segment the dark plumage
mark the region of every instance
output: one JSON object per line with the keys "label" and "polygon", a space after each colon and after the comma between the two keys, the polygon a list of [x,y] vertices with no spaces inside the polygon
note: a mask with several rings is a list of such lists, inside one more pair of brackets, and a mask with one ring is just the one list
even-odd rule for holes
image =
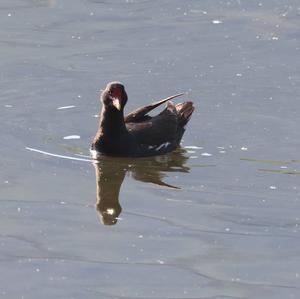
{"label": "dark plumage", "polygon": [[[193,102],[186,102],[175,105],[169,100],[183,94],[178,94],[165,99],[137,109],[124,117],[124,107],[127,101],[127,95],[123,85],[118,82],[111,82],[106,87],[101,96],[102,108],[99,127],[92,144],[92,150],[111,156],[118,156],[137,157],[159,155],[169,152],[177,148],[185,130],[185,126],[189,120],[194,110]],[[167,107],[156,116],[151,117],[147,114],[152,110],[167,101]]]}

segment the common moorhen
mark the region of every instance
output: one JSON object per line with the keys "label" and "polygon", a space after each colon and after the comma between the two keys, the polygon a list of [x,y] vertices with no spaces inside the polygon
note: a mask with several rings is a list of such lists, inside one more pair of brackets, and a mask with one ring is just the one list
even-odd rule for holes
{"label": "common moorhen", "polygon": [[[115,156],[137,157],[159,155],[169,152],[177,148],[183,135],[186,126],[194,110],[193,102],[185,102],[174,105],[170,100],[182,94],[178,94],[135,110],[124,117],[124,107],[127,101],[127,95],[123,85],[119,82],[109,82],[101,94],[102,108],[99,127],[93,142],[91,149],[106,155]],[[162,112],[157,115],[152,117],[148,115],[149,112],[167,101],[167,106]]]}

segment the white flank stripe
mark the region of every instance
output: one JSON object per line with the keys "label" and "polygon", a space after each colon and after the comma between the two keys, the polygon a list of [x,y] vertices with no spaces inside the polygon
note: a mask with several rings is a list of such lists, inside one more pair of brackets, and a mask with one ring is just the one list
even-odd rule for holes
{"label": "white flank stripe", "polygon": [[165,142],[167,143],[164,143],[159,146],[155,149],[157,151],[164,147],[164,148],[168,146],[169,144],[170,146],[170,142]]}

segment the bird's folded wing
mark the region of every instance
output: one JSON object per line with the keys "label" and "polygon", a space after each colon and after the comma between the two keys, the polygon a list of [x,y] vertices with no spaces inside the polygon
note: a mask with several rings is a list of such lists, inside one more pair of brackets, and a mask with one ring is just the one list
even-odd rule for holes
{"label": "bird's folded wing", "polygon": [[174,95],[159,101],[151,103],[152,104],[142,107],[138,108],[132,112],[125,116],[125,121],[126,123],[131,122],[138,122],[142,120],[146,115],[148,113],[160,105],[172,99],[185,94],[186,93],[181,93]]}

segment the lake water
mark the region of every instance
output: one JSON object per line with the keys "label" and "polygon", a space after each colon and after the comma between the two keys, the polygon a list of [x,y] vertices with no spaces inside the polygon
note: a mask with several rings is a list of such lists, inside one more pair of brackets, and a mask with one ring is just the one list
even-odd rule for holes
{"label": "lake water", "polygon": [[[266,299],[300,298],[300,117],[300,5],[298,0],[230,0],[226,1],[204,0],[173,1],[27,0],[2,0],[0,4],[0,103],[1,107],[0,234],[0,298],[123,298]],[[189,93],[181,99],[194,101],[196,109],[185,134],[181,149],[169,155],[151,158],[133,159],[102,158],[98,165],[89,162],[89,146],[98,126],[99,90],[112,80],[120,80],[125,84],[129,99],[126,111],[180,92]]]}

